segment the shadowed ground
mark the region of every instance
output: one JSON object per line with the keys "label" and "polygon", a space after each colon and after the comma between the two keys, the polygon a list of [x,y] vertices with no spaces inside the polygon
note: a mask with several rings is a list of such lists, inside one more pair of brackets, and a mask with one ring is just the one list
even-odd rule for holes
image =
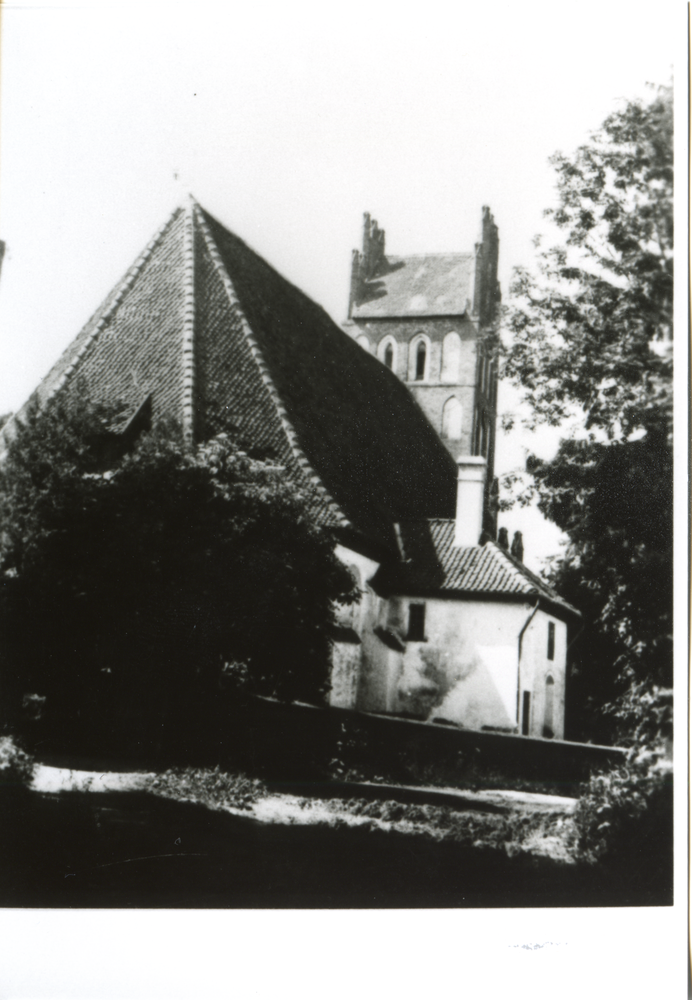
{"label": "shadowed ground", "polygon": [[645,885],[615,886],[602,873],[529,855],[510,857],[498,850],[447,842],[390,831],[354,827],[273,823],[211,810],[199,805],[168,801],[143,792],[123,792],[43,794],[15,787],[2,790],[0,840],[3,861],[0,876],[0,904],[12,907],[102,907],[265,908],[589,906],[665,905],[671,901],[665,878],[658,876],[656,892]]}

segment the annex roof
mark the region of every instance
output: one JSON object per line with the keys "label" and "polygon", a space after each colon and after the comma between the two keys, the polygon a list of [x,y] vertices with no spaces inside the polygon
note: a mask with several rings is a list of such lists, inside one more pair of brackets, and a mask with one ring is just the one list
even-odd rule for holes
{"label": "annex roof", "polygon": [[376,579],[377,586],[393,592],[415,596],[449,595],[533,600],[540,599],[556,613],[580,616],[579,612],[541,579],[494,541],[471,547],[454,546],[454,519],[430,519],[413,522],[401,522],[398,527],[402,561],[381,571]]}
{"label": "annex roof", "polygon": [[[42,404],[57,393],[88,393],[94,401],[123,403],[126,418],[151,397],[153,417],[168,416],[179,421],[190,440],[204,440],[222,431],[234,433],[244,445],[263,452],[283,464],[292,480],[308,491],[322,523],[350,529],[390,548],[394,545],[393,521],[451,515],[455,506],[456,470],[452,459],[405,386],[387,368],[365,352],[334,323],[324,311],[192,200],[176,210],[42,381],[35,394]],[[7,441],[21,412],[0,431]]]}
{"label": "annex roof", "polygon": [[469,311],[472,298],[475,257],[474,253],[450,253],[400,257],[388,256],[373,278],[362,283],[351,311],[352,319],[369,319],[401,317],[462,315]]}

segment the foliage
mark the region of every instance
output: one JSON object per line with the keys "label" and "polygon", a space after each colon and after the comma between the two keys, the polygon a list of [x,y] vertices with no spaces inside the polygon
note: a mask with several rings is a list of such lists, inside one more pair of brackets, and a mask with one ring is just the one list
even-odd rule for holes
{"label": "foliage", "polygon": [[16,742],[10,735],[0,736],[0,786],[27,786],[33,775],[35,765],[31,756],[18,746]]}
{"label": "foliage", "polygon": [[[308,825],[345,823],[375,830],[382,824],[394,824],[410,835],[429,837],[438,842],[445,840],[478,848],[497,849],[511,856],[524,850],[531,852],[545,838],[552,838],[560,844],[558,851],[552,843],[552,850],[561,860],[570,856],[573,837],[571,827],[559,812],[514,812],[499,814],[460,810],[436,803],[416,804],[378,796],[368,787],[368,798],[329,797],[329,785],[315,785],[315,793],[321,786],[323,795],[297,798],[302,813],[291,821]],[[213,809],[231,808],[251,811],[256,804],[271,794],[263,781],[238,774],[228,773],[217,767],[213,770],[194,768],[172,769],[152,777],[144,787],[154,794],[180,801],[191,801]],[[291,806],[297,799],[292,796]]]}
{"label": "foliage", "polygon": [[267,793],[265,784],[258,779],[224,772],[218,766],[212,770],[197,768],[170,769],[153,777],[146,787],[155,794],[180,800],[197,802],[212,808],[232,807],[242,809],[249,809]]}
{"label": "foliage", "polygon": [[130,724],[152,733],[166,720],[202,720],[202,703],[210,704],[218,693],[224,664],[242,664],[247,682],[256,691],[284,698],[318,699],[327,686],[333,601],[353,600],[351,577],[334,556],[332,541],[309,514],[307,503],[275,465],[251,457],[223,434],[191,450],[174,426],[162,424],[142,436],[129,452],[112,461],[112,426],[117,413],[84,400],[75,404],[56,402],[40,412],[35,406],[19,427],[0,471],[0,637],[5,705],[17,710],[25,691],[48,695],[48,712],[100,727],[108,720],[115,730]]}
{"label": "foliage", "polygon": [[643,755],[632,752],[627,765],[614,771],[592,777],[579,800],[575,814],[580,857],[590,863],[598,863],[614,873],[622,873],[633,886],[645,882],[658,889],[672,879],[673,825],[673,795],[672,762],[661,754],[648,752]]}
{"label": "foliage", "polygon": [[530,456],[526,466],[532,480],[522,499],[537,495],[539,508],[567,534],[569,542],[563,557],[552,564],[552,583],[583,611],[587,624],[571,695],[582,707],[578,736],[609,737],[613,731],[592,710],[634,683],[672,684],[672,388],[673,196],[672,91],[661,87],[649,102],[631,101],[613,115],[571,158],[559,153],[552,160],[557,172],[558,206],[547,213],[565,238],[545,251],[538,244],[537,273],[518,268],[508,320],[511,341],[505,353],[504,374],[521,387],[530,411],[530,426],[572,424],[572,430],[550,462]]}
{"label": "foliage", "polygon": [[672,727],[672,690],[659,688],[645,682],[633,685],[611,710],[628,736],[629,749],[623,766],[609,772],[593,775],[582,791],[574,817],[578,836],[578,852],[581,859],[591,864],[596,863],[633,887],[643,887],[658,893],[664,885],[672,889],[673,818]]}

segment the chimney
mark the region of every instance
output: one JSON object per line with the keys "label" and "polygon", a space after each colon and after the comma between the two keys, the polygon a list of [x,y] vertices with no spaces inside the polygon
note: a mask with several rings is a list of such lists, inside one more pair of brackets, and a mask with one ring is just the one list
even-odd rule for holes
{"label": "chimney", "polygon": [[460,547],[475,546],[479,544],[483,523],[485,474],[486,474],[486,459],[480,456],[462,456],[457,459],[458,471],[457,502],[454,545]]}
{"label": "chimney", "polygon": [[514,534],[511,550],[511,555],[515,557],[518,561],[523,562],[524,549],[523,544],[523,537],[521,531],[516,531]]}

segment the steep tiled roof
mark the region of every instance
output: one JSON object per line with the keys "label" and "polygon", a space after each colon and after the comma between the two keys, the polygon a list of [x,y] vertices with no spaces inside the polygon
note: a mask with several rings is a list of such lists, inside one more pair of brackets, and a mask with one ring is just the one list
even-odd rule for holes
{"label": "steep tiled roof", "polygon": [[426,520],[399,524],[399,534],[403,561],[396,566],[382,570],[375,583],[384,589],[412,595],[453,594],[472,596],[541,599],[556,611],[579,616],[578,611],[560,597],[554,590],[496,543],[492,541],[474,547],[458,547],[454,545],[454,520]]}
{"label": "steep tiled roof", "polygon": [[441,315],[463,315],[466,311],[473,294],[473,278],[475,258],[472,253],[458,253],[399,257],[389,256],[372,279],[362,284],[351,312],[353,318],[374,318]]}
{"label": "steep tiled roof", "polygon": [[[203,440],[220,431],[234,431],[246,445],[265,450],[283,464],[294,481],[311,493],[316,510],[324,524],[348,526],[378,543],[393,544],[392,521],[451,515],[455,505],[456,473],[453,461],[402,382],[343,333],[325,312],[192,201],[176,211],[44,379],[35,394],[43,403],[57,392],[76,393],[84,386],[95,401],[123,402],[131,413],[150,395],[154,416],[173,416],[192,439]],[[4,435],[11,438],[13,421],[8,424]]]}

